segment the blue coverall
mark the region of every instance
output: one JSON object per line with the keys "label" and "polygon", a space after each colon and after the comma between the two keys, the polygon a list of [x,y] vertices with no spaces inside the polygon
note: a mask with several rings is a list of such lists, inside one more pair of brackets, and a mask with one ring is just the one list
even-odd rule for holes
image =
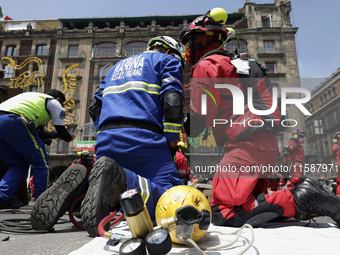
{"label": "blue coverall", "polygon": [[[147,51],[120,61],[111,69],[95,94],[95,98],[101,101],[102,105],[100,116],[95,123],[96,129],[101,131],[97,134],[96,155],[97,159],[104,155],[113,159],[124,168],[127,174],[127,189],[136,188],[140,189],[152,219],[153,218],[156,204],[159,198],[166,190],[176,185],[184,185],[178,176],[178,172],[171,155],[169,141],[177,141],[180,132],[181,122],[177,123],[167,122],[163,116],[163,99],[166,92],[171,91],[178,91],[183,97],[183,84],[180,61],[173,56],[152,51]],[[146,122],[162,132],[156,132],[146,128],[132,127],[127,126],[102,130],[105,125],[124,123],[128,121],[135,123]]]}

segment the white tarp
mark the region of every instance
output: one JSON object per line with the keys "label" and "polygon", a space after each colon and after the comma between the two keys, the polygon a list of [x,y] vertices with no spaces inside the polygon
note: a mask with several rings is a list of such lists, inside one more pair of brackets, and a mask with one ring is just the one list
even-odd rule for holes
{"label": "white tarp", "polygon": [[[318,224],[313,222],[306,226],[306,222],[287,221],[285,222],[262,223],[261,227],[254,228],[254,232],[255,240],[252,246],[245,254],[248,255],[270,255],[297,254],[301,255],[308,254],[337,254],[338,247],[338,242],[340,238],[340,230],[335,223],[320,223]],[[121,244],[113,247],[106,245],[107,240],[101,237],[97,237],[79,249],[70,253],[70,255],[84,255],[97,254],[95,255],[119,254],[119,248]],[[206,246],[210,247],[230,242],[235,239],[235,235],[220,235],[212,231],[221,231],[224,233],[230,233],[235,231],[235,228],[225,227],[218,227],[211,224],[207,234],[196,243],[200,246]],[[206,251],[206,254],[212,255],[223,254],[238,254],[251,239],[251,233],[249,229],[245,228],[242,233],[240,239],[234,244],[232,249],[224,249],[216,251]],[[173,248],[169,254],[174,254],[197,255],[200,253],[194,249],[184,245],[173,244]],[[122,222],[118,227],[110,230],[110,232],[131,235],[126,222]]]}

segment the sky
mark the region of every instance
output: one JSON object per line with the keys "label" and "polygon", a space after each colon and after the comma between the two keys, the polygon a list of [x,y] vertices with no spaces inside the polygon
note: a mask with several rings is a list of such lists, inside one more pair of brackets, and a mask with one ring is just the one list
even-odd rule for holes
{"label": "sky", "polygon": [[[235,12],[244,6],[245,0],[214,0],[206,1],[198,0],[194,1],[190,0],[176,0],[166,1],[144,0],[131,0],[127,1],[105,0],[95,1],[97,0],[57,0],[59,1],[43,0],[28,1],[26,0],[14,0],[0,3],[4,13],[15,20],[66,18],[100,17],[117,16],[137,16],[160,15],[191,14],[201,15],[215,7],[220,7],[225,9],[229,13]],[[296,36],[296,41],[298,62],[300,78],[313,78],[315,84],[309,85],[309,89],[322,81],[336,71],[340,66],[340,0],[291,0],[292,9],[290,16],[293,27],[299,27]],[[251,1],[259,4],[270,3],[274,3],[274,0],[256,0],[258,1]]]}

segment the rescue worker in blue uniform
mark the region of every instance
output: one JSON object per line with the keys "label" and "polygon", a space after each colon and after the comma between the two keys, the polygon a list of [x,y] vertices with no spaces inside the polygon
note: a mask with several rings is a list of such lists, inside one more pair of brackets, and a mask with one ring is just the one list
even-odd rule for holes
{"label": "rescue worker in blue uniform", "polygon": [[151,217],[154,219],[156,205],[159,198],[166,190],[176,185],[183,185],[172,157],[171,151],[175,151],[183,118],[183,81],[182,77],[183,61],[181,56],[182,45],[172,38],[167,36],[157,36],[148,42],[147,51],[120,61],[111,69],[95,94],[94,99],[89,109],[92,118],[99,133],[97,134],[96,153],[97,159],[90,176],[90,186],[83,201],[81,212],[83,223],[91,237],[98,235],[97,227],[101,220],[113,210],[119,208],[118,195],[127,189],[136,188],[140,190]]}
{"label": "rescue worker in blue uniform", "polygon": [[19,94],[5,101],[0,104],[0,157],[8,168],[9,168],[0,183],[0,207],[5,207],[6,202],[12,195],[25,177],[30,164],[34,167],[35,196],[36,198],[46,190],[49,168],[49,164],[44,144],[40,138],[37,131],[37,127],[44,124],[52,119],[57,132],[60,139],[62,139],[68,142],[74,140],[74,134],[70,134],[66,129],[64,124],[65,112],[61,105],[65,101],[65,97],[63,93],[57,90],[52,90],[46,94],[42,93],[28,92]]}

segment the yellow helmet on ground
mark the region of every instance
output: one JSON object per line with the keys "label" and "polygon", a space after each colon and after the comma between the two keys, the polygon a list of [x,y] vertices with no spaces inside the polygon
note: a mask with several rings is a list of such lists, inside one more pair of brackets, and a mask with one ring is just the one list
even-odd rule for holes
{"label": "yellow helmet on ground", "polygon": [[[171,188],[164,193],[160,198],[157,204],[156,209],[156,220],[158,225],[161,225],[161,220],[167,218],[165,219],[172,217],[176,218],[176,211],[187,206],[192,206],[198,210],[201,214],[202,218],[201,222],[194,225],[191,237],[192,241],[196,241],[203,237],[207,231],[211,221],[212,214],[210,205],[208,200],[201,191],[193,187],[184,185],[180,185]],[[182,243],[176,237],[176,231],[178,230],[178,226],[177,229],[171,230],[170,234],[172,242],[178,243]]]}

